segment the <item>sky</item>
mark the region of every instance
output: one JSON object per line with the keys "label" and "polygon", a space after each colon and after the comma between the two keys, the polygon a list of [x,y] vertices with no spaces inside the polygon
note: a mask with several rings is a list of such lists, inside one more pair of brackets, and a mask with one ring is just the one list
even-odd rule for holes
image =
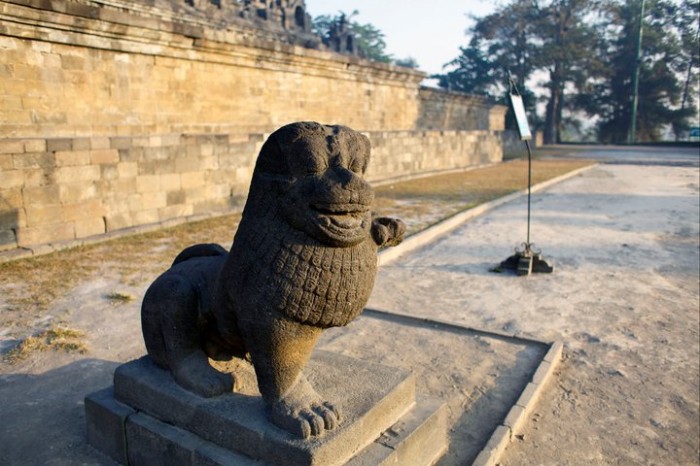
{"label": "sky", "polygon": [[419,69],[431,74],[444,72],[442,66],[459,56],[459,47],[467,45],[468,39],[465,32],[471,23],[469,15],[483,16],[493,11],[496,3],[492,0],[429,0],[306,0],[307,12],[314,17],[324,14],[335,15],[340,11],[350,14],[355,9],[360,13],[352,19],[360,23],[370,23],[384,33],[387,46],[386,52],[397,58],[414,57],[418,63]]}

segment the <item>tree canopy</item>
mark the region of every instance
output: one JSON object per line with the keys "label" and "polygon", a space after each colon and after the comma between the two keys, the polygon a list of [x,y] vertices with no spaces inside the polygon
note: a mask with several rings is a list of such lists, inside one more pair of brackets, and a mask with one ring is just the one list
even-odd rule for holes
{"label": "tree canopy", "polygon": [[[482,17],[472,17],[474,23],[467,31],[469,41],[456,59],[446,65],[447,72],[437,76],[442,87],[499,99],[504,95],[508,72],[514,76],[521,90],[525,89],[524,102],[532,114],[536,103],[529,86],[537,85],[545,90],[545,114],[541,127],[546,143],[560,142],[567,129],[579,127],[583,116],[596,123],[595,129],[599,140],[607,142],[625,142],[629,134],[633,101],[633,73],[639,63],[637,134],[638,140],[651,141],[660,139],[664,127],[672,127],[678,136],[686,127],[698,100],[699,45],[698,40],[699,0],[647,0],[644,15],[640,22],[641,0],[513,0],[500,5],[493,14]],[[636,45],[642,23],[641,61],[637,62]]]}

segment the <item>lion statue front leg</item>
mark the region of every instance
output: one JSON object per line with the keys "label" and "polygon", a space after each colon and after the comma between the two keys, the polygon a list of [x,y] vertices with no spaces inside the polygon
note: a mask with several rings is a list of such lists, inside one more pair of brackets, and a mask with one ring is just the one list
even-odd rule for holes
{"label": "lion statue front leg", "polygon": [[279,427],[302,438],[319,435],[325,430],[334,429],[339,423],[341,415],[339,408],[321,397],[313,388],[302,372],[323,329],[317,327],[305,325],[278,315],[262,314],[252,320],[241,319],[239,323],[249,345],[248,347],[258,380],[258,389],[269,408],[270,420]]}

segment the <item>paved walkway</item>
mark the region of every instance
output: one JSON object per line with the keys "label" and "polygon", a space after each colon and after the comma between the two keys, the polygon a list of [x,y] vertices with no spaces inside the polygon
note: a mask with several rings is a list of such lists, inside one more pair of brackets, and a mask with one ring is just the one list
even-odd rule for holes
{"label": "paved walkway", "polygon": [[565,360],[558,377],[550,383],[522,438],[515,439],[502,459],[501,465],[626,464],[697,464],[699,450],[699,278],[699,181],[697,168],[662,166],[602,165],[533,197],[532,241],[556,264],[555,274],[524,277],[490,273],[489,269],[512,253],[513,247],[525,240],[525,198],[506,205],[465,224],[426,247],[413,252],[382,268],[369,307],[450,321],[487,330],[504,331],[544,339],[562,338],[565,342]]}

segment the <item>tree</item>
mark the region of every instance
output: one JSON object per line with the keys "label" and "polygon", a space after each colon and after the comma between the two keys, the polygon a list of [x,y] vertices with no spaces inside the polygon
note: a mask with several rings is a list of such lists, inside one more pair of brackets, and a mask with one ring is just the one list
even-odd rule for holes
{"label": "tree", "polygon": [[687,120],[693,113],[692,108],[696,105],[697,97],[699,90],[700,72],[700,1],[684,0],[681,4],[676,24],[680,34],[682,61],[678,69],[685,74],[680,108],[681,120],[673,126],[676,140],[679,140],[682,133],[687,130],[689,126]]}
{"label": "tree", "polygon": [[470,93],[492,96],[500,95],[508,81],[509,72],[514,77],[519,87],[524,88],[525,81],[529,78],[535,69],[532,57],[535,51],[534,43],[533,10],[534,0],[516,0],[511,3],[500,7],[493,13],[481,18],[471,17],[476,23],[467,31],[471,36],[468,48],[460,48],[461,55],[445,66],[448,70],[447,74],[436,75],[443,87]]}
{"label": "tree", "polygon": [[401,58],[393,60],[393,62],[395,65],[409,68],[414,69],[418,69],[419,65],[417,61],[414,57],[409,56],[405,58]]}
{"label": "tree", "polygon": [[585,88],[591,72],[599,67],[599,51],[603,48],[602,37],[598,32],[592,11],[593,2],[589,0],[555,0],[545,5],[536,5],[538,12],[535,22],[539,46],[536,50],[534,62],[537,67],[547,71],[550,79],[545,85],[549,92],[545,113],[543,140],[546,145],[562,141],[563,112],[567,105],[565,101],[565,89],[569,83],[578,88]]}
{"label": "tree", "polygon": [[[632,78],[636,65],[636,43],[640,18],[640,0],[512,0],[499,6],[494,13],[474,20],[474,24],[467,32],[470,37],[468,46],[460,49],[460,55],[446,66],[447,72],[436,76],[441,86],[449,89],[496,98],[503,94],[508,71],[514,75],[529,113],[534,113],[535,100],[524,83],[546,72],[547,80],[540,85],[547,91],[544,124],[544,143],[559,142],[569,129],[584,133],[587,127],[574,119],[583,111],[598,122],[597,133],[600,140],[607,142],[625,142],[629,131],[633,100]],[[670,125],[678,135],[686,128],[698,95],[699,55],[698,0],[646,0],[648,5],[643,19],[644,30],[638,87],[640,96],[636,122],[641,140],[659,140],[662,130]]]}
{"label": "tree", "polygon": [[596,96],[589,96],[587,108],[588,113],[598,115],[601,119],[599,126],[599,139],[603,142],[619,143],[627,141],[632,116],[632,75],[636,65],[640,67],[638,88],[637,139],[641,141],[660,141],[664,127],[669,125],[675,128],[682,127],[690,111],[682,107],[681,100],[683,89],[680,78],[689,67],[692,75],[694,67],[688,65],[693,53],[685,53],[682,44],[683,30],[679,28],[679,15],[683,12],[677,3],[666,0],[647,0],[647,7],[642,21],[643,31],[641,46],[641,61],[637,63],[636,46],[639,31],[641,4],[638,0],[626,0],[609,4],[607,10],[607,28],[610,39],[606,60],[609,64],[604,80],[599,83]]}
{"label": "tree", "polygon": [[354,10],[351,14],[347,14],[341,11],[335,16],[327,15],[321,15],[314,18],[312,24],[312,30],[326,41],[329,37],[331,32],[334,27],[347,27],[350,33],[354,35],[361,56],[368,59],[385,63],[391,63],[393,58],[391,55],[386,53],[386,44],[384,40],[384,35],[380,30],[370,23],[360,23],[351,19],[359,14],[359,10]]}
{"label": "tree", "polygon": [[[461,55],[444,67],[448,70],[445,74],[433,75],[438,79],[440,87],[471,94],[482,95],[505,102],[510,77],[512,76],[523,97],[526,110],[535,116],[536,97],[524,84],[532,75],[535,70],[533,58],[536,48],[534,40],[535,30],[533,23],[533,0],[516,0],[511,3],[500,7],[493,13],[481,18],[471,17],[476,23],[466,32],[472,36],[468,46],[460,48]],[[508,113],[506,121],[507,127],[512,127],[513,117]]]}

